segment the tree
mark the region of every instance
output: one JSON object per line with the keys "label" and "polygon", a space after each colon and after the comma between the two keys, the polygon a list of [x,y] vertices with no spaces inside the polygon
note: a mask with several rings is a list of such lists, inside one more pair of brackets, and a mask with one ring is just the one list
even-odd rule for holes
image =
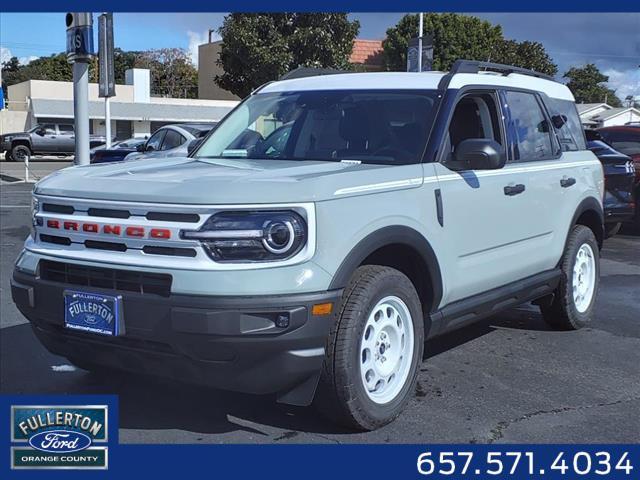
{"label": "tree", "polygon": [[269,81],[275,80],[285,73],[300,66],[324,68],[350,69],[349,57],[353,48],[353,42],[359,31],[359,21],[349,21],[345,13],[289,13],[247,14],[235,13],[226,16],[219,32],[222,38],[220,57],[216,62],[224,69],[224,73],[215,78],[215,82],[221,87],[241,97],[247,96],[252,90]]}
{"label": "tree", "polygon": [[136,57],[135,64],[136,68],[146,68],[150,70],[151,82],[151,93],[155,95],[173,97],[197,98],[197,71],[191,62],[190,55],[186,50],[178,48],[166,48],[142,52]]}
{"label": "tree", "polygon": [[529,41],[518,42],[514,40],[501,40],[497,45],[492,57],[492,61],[499,63],[526,68],[549,75],[554,76],[558,71],[557,66],[552,60],[541,43]]}
{"label": "tree", "polygon": [[[433,35],[434,56],[433,69],[448,71],[457,59],[489,61],[528,68],[552,75],[557,72],[557,67],[546,52],[542,44],[536,42],[504,40],[501,25],[494,25],[489,22],[473,16],[451,13],[426,13],[424,17],[424,35]],[[417,36],[418,26],[418,14],[410,14],[403,17],[396,26],[387,30],[387,36],[383,43],[386,70],[399,71],[406,71],[406,58],[409,40]]]}
{"label": "tree", "polygon": [[577,103],[598,103],[605,102],[614,107],[621,107],[622,103],[619,98],[615,95],[615,91],[602,84],[608,81],[609,77],[601,73],[597,67],[593,64],[588,64],[582,67],[571,67],[562,77],[569,79],[567,86],[572,91]]}

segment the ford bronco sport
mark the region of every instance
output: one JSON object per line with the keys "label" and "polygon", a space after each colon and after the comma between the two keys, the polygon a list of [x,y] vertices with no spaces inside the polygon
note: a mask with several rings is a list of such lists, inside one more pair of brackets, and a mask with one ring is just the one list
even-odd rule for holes
{"label": "ford bronco sport", "polygon": [[33,231],[16,263],[12,284],[13,299],[47,349],[84,369],[114,368],[166,376],[252,394],[274,394],[280,402],[299,405],[315,404],[330,418],[357,429],[375,429],[396,418],[412,394],[426,339],[527,301],[539,305],[546,322],[560,329],[576,329],[591,322],[598,288],[599,252],[603,237],[603,167],[586,145],[572,96],[567,87],[537,73],[512,67],[459,60],[449,73],[354,73],[298,78],[270,83],[251,94],[187,157],[66,168],[37,183],[33,196]]}

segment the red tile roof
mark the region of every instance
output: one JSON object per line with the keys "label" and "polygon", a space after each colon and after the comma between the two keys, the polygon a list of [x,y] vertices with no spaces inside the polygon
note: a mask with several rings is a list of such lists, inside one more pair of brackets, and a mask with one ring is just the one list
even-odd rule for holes
{"label": "red tile roof", "polygon": [[356,39],[354,42],[353,49],[350,58],[350,63],[354,64],[377,65],[382,65],[382,40],[370,40]]}

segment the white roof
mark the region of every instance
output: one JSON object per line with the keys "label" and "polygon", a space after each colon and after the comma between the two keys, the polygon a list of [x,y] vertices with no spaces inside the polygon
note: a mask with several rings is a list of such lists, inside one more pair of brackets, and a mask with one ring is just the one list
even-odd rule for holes
{"label": "white roof", "polygon": [[605,108],[606,109],[608,109],[613,108],[608,105],[609,104],[603,103],[581,103],[576,105],[579,113],[582,114],[586,113],[591,110],[595,109],[601,106]]}
{"label": "white roof", "polygon": [[[351,73],[315,76],[281,81],[271,83],[264,87],[259,93],[266,93],[296,91],[329,90],[399,89],[428,90],[436,89],[445,72],[372,72],[370,73]],[[506,76],[489,72],[482,72],[477,74],[463,73],[454,75],[449,85],[449,89],[457,89],[469,85],[487,85],[499,87],[509,87],[530,89],[543,92],[554,98],[573,101],[574,97],[566,86],[557,82],[531,76],[513,73]]]}

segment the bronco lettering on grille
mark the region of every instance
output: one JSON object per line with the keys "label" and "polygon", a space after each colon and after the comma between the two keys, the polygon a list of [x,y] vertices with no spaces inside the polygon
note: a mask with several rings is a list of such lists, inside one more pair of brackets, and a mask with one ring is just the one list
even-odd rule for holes
{"label": "bronco lettering on grille", "polygon": [[171,238],[171,230],[164,228],[154,228],[148,229],[141,226],[125,226],[114,224],[106,224],[101,226],[97,223],[84,223],[73,221],[67,221],[61,222],[55,219],[47,219],[46,226],[51,229],[59,229],[71,231],[90,233],[101,233],[109,235],[121,236],[124,230],[124,237],[143,238],[149,238],[167,240]]}

